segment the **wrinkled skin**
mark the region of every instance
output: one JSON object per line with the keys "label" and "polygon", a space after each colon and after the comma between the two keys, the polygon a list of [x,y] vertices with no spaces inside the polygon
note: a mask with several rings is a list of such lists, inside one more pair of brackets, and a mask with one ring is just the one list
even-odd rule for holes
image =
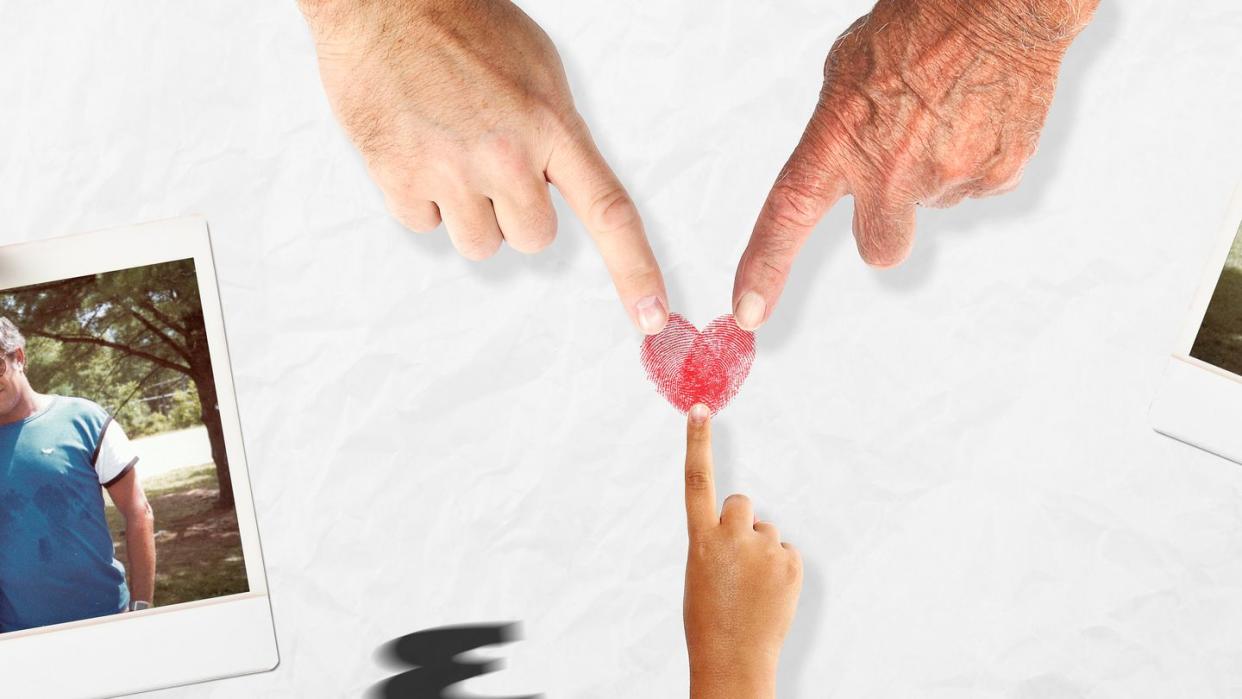
{"label": "wrinkled skin", "polygon": [[768,319],[780,296],[798,251],[826,211],[846,193],[854,198],[854,235],[861,258],[875,267],[892,267],[905,259],[914,243],[916,206],[949,207],[968,197],[998,195],[1016,187],[1027,162],[1033,156],[1050,106],[1064,51],[1090,18],[1096,0],[881,0],[870,14],[860,19],[834,44],[826,61],[820,99],[799,144],[782,170],[763,207],[736,273],[733,302],[739,325],[751,331]]}

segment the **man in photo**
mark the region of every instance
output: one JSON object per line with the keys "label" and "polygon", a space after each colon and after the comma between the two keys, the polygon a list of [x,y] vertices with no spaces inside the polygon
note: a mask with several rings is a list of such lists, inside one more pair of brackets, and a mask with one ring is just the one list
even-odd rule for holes
{"label": "man in photo", "polygon": [[[40,394],[32,388],[26,374],[25,338],[11,321],[0,316],[0,634],[150,607],[153,601],[155,565],[154,517],[134,468],[137,458],[123,429],[99,404],[80,398]],[[125,566],[114,557],[113,540],[105,517],[104,488],[124,520],[130,579],[127,586]]]}

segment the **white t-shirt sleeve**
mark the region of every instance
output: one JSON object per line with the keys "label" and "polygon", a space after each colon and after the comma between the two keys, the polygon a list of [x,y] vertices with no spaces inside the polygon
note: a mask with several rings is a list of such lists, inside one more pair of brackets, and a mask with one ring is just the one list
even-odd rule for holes
{"label": "white t-shirt sleeve", "polygon": [[101,485],[109,485],[134,467],[138,460],[131,443],[121,425],[111,419],[106,426],[99,446],[94,466]]}

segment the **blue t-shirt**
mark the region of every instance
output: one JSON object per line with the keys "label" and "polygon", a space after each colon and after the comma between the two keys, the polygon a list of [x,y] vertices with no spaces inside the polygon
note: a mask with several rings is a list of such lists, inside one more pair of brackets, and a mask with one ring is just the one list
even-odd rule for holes
{"label": "blue t-shirt", "polygon": [[136,463],[123,431],[98,404],[83,399],[54,396],[46,407],[23,421],[0,426],[0,633],[119,613],[128,608],[129,596],[123,565],[113,556],[113,543],[105,517],[102,489],[124,476]]}

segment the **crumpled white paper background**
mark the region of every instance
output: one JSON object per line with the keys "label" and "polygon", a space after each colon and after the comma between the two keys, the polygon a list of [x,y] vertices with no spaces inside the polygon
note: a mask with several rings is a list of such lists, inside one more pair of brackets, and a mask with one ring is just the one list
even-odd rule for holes
{"label": "crumpled white paper background", "polygon": [[[385,674],[371,650],[400,634],[443,624],[522,619],[526,640],[499,650],[509,669],[468,685],[478,695],[542,691],[553,697],[682,697],[687,683],[680,611],[684,548],[681,479],[683,421],[645,382],[633,333],[588,238],[563,206],[557,244],[533,259],[507,250],[481,265],[459,260],[443,234],[409,235],[389,219],[361,163],[333,122],[318,83],[311,41],[293,3],[0,3],[0,238],[12,242],[191,213],[206,215],[212,230],[283,664],[274,673],[161,692],[155,697],[355,697]],[[780,671],[782,697],[1204,698],[1242,696],[1242,468],[1152,433],[1145,416],[1242,166],[1242,13],[1229,1],[1105,0],[1097,21],[1070,51],[1041,150],[1016,194],[920,215],[919,246],[902,269],[870,271],[853,252],[848,200],[826,218],[799,261],[777,316],[760,334],[756,367],[738,399],[716,421],[721,493],[745,491],[806,555],[806,588]],[[770,183],[799,136],[816,98],[826,48],[868,5],[860,0],[612,2],[523,2],[559,45],[579,102],[601,146],[641,206],[676,308],[699,325],[728,310],[734,266]]]}

